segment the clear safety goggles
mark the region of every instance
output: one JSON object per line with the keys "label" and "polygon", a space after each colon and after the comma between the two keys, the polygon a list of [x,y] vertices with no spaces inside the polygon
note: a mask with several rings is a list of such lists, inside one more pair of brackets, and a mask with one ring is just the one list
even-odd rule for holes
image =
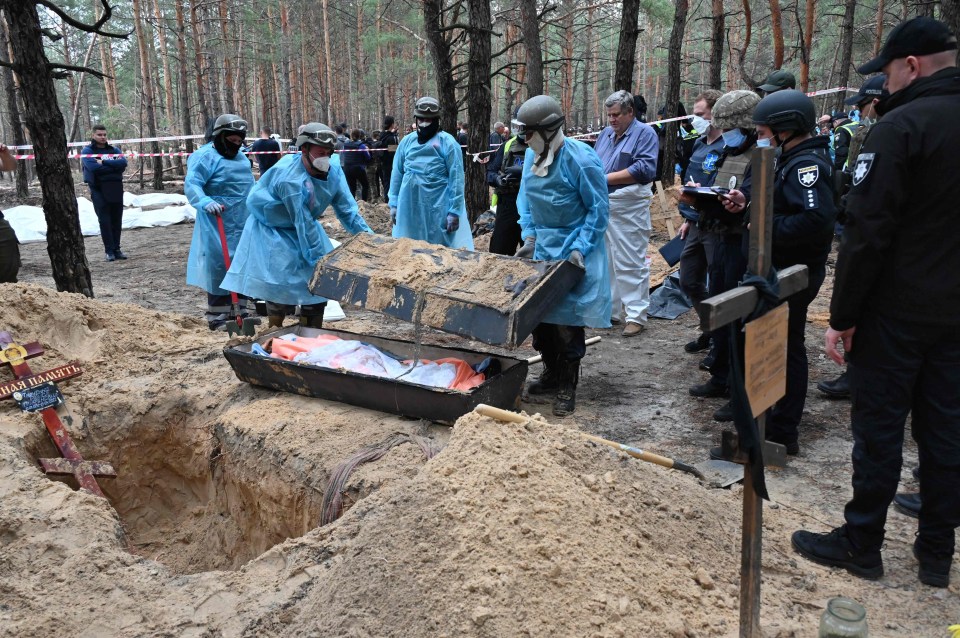
{"label": "clear safety goggles", "polygon": [[248,129],[248,123],[244,120],[238,119],[229,121],[217,127],[221,131],[246,133]]}
{"label": "clear safety goggles", "polygon": [[429,115],[439,115],[440,111],[440,107],[438,103],[432,100],[422,100],[417,102],[415,107],[417,112]]}
{"label": "clear safety goggles", "polygon": [[324,130],[320,131],[308,132],[305,131],[300,133],[297,140],[302,140],[301,143],[312,141],[322,145],[328,145],[332,148],[336,143],[337,139],[335,134],[333,131]]}
{"label": "clear safety goggles", "polygon": [[545,134],[551,133],[561,128],[564,123],[564,118],[560,119],[547,126],[535,125],[527,125],[517,119],[511,120],[511,126],[516,135],[521,136],[525,136],[539,131]]}

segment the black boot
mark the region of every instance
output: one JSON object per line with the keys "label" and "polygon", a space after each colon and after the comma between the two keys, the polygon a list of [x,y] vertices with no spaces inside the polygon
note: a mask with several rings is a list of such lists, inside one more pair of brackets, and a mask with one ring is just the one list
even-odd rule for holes
{"label": "black boot", "polygon": [[566,416],[572,414],[575,410],[576,388],[578,384],[580,367],[579,360],[574,361],[562,361],[559,365],[559,386],[553,406],[553,414],[556,416]]}
{"label": "black boot", "polygon": [[806,558],[818,564],[845,568],[851,573],[864,579],[877,579],[883,576],[882,558],[879,550],[863,550],[854,545],[844,525],[828,533],[821,534],[800,530],[792,535],[792,545],[797,552]]}
{"label": "black boot", "polygon": [[301,326],[305,327],[318,328],[322,328],[323,316],[322,314],[320,315],[301,315],[299,318],[299,322]]}
{"label": "black boot", "polygon": [[552,394],[556,392],[559,386],[559,379],[558,364],[556,358],[544,356],[543,361],[544,369],[538,379],[530,384],[527,389],[528,394],[533,395],[539,395]]}
{"label": "black boot", "polygon": [[834,380],[821,381],[817,385],[817,389],[829,398],[848,398],[850,395],[850,386],[847,373],[846,371]]}
{"label": "black boot", "polygon": [[920,515],[921,503],[921,498],[919,493],[897,493],[894,498],[894,507],[902,513],[910,517],[918,519]]}

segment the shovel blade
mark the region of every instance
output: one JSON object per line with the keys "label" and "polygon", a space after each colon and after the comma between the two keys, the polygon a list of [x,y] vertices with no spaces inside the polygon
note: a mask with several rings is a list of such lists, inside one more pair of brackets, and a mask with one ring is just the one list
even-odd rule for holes
{"label": "shovel blade", "polygon": [[711,460],[695,464],[696,469],[702,472],[705,478],[704,481],[708,486],[718,488],[727,488],[734,484],[743,480],[744,474],[742,465],[722,460]]}

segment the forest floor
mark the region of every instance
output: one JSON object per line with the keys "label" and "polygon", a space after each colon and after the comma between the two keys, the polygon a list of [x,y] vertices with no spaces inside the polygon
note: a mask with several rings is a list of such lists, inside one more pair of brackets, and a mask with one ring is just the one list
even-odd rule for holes
{"label": "forest floor", "polygon": [[[122,245],[130,260],[105,263],[99,237],[85,238],[96,299],[54,292],[45,243],[22,245],[21,283],[0,285],[0,327],[46,348],[31,364],[36,371],[77,360],[85,373],[60,385],[68,401],[60,410],[77,445],[87,459],[111,461],[119,477],[99,480],[109,500],[88,495],[40,473],[37,458],[57,455],[37,416],[21,413],[7,400],[0,409],[0,636],[728,636],[737,634],[741,488],[714,489],[685,476],[579,440],[582,431],[693,463],[704,460],[723,428],[710,418],[722,401],[692,399],[686,389],[705,380],[697,355],[684,354],[682,346],[698,333],[694,312],[673,321],[654,320],[640,337],[623,339],[617,328],[587,331],[604,339],[587,351],[575,415],[556,419],[546,405],[522,404],[547,422],[514,427],[469,414],[451,428],[342,404],[259,388],[238,381],[221,353],[228,336],[208,331],[202,319],[204,293],[183,283],[192,224],[124,231]],[[956,561],[949,590],[920,585],[911,548],[917,522],[891,510],[884,553],[886,576],[874,583],[807,562],[790,549],[790,533],[799,528],[825,531],[840,523],[851,488],[849,402],[824,399],[814,385],[840,371],[821,354],[831,277],[811,308],[807,332],[811,380],[801,433],[801,454],[766,475],[773,502],[765,506],[761,622],[766,636],[814,636],[827,600],[842,594],[865,604],[871,636],[947,636],[946,626],[960,622],[960,567]],[[443,450],[427,462],[417,445],[398,445],[378,460],[358,466],[346,482],[345,514],[333,524],[317,527],[325,488],[339,464],[396,433],[418,437]],[[346,308],[347,318],[331,328],[413,341],[414,327],[375,313]],[[425,328],[423,342],[495,352],[500,350]],[[915,444],[907,437],[903,475],[904,489],[914,489]],[[384,233],[389,222],[383,207],[362,207],[373,228]],[[324,218],[331,236],[344,236],[334,216]],[[652,250],[655,281],[668,270]]]}

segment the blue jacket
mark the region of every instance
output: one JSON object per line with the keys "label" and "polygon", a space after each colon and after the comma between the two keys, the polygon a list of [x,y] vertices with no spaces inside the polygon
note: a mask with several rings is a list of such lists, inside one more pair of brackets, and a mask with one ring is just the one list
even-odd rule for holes
{"label": "blue jacket", "polygon": [[[95,157],[82,157],[81,161],[83,173],[83,181],[95,189],[99,183],[108,182],[122,182],[123,174],[127,166],[127,158],[122,157],[105,159],[100,164]],[[122,154],[121,148],[109,145],[104,149],[92,143],[82,148],[81,155],[106,154]]]}
{"label": "blue jacket", "polygon": [[300,154],[286,155],[256,183],[246,200],[249,213],[231,267],[222,282],[221,287],[250,297],[287,305],[319,304],[327,300],[309,293],[307,285],[320,258],[332,250],[333,246],[319,220],[328,206],[332,206],[343,227],[353,234],[372,231],[358,212],[358,207],[350,191],[338,158],[333,156],[326,180],[314,178],[306,171]]}

